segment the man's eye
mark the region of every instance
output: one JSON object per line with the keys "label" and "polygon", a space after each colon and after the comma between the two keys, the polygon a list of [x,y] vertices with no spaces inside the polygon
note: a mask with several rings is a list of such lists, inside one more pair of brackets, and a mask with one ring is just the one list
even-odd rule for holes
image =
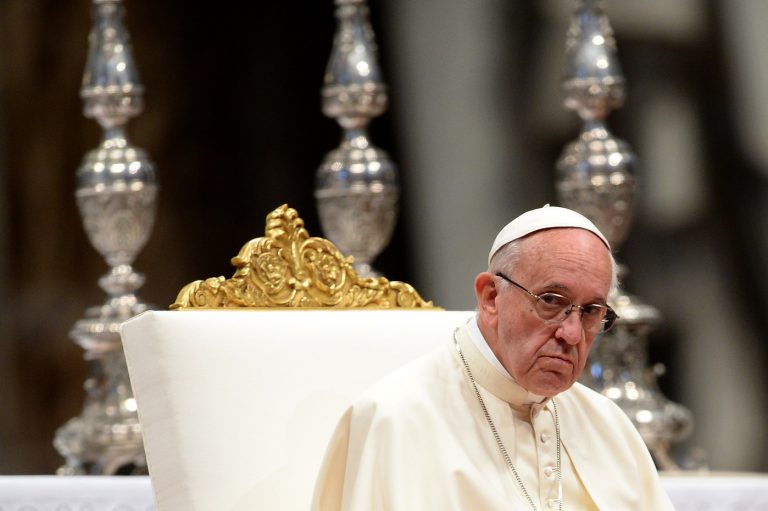
{"label": "man's eye", "polygon": [[595,304],[586,305],[582,306],[582,310],[584,315],[592,316],[596,316],[602,314],[603,307],[599,305]]}
{"label": "man's eye", "polygon": [[545,305],[554,308],[561,308],[567,306],[570,302],[562,296],[555,294],[549,293],[545,293],[540,296],[540,301]]}

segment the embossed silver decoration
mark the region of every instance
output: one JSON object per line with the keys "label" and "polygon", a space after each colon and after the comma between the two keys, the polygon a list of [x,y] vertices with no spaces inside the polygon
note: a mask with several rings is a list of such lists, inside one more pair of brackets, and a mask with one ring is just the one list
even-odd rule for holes
{"label": "embossed silver decoration", "polygon": [[81,415],[70,420],[57,431],[53,444],[66,460],[58,474],[138,474],[147,472],[141,430],[118,329],[122,322],[148,308],[135,294],[144,282],[144,277],[133,270],[131,263],[147,241],[154,223],[157,188],[154,168],[144,151],[130,144],[125,135],[125,124],[143,109],[143,90],[132,57],[128,34],[123,24],[124,10],[121,0],[93,0],[92,11],[94,26],[89,37],[89,51],[81,90],[85,116],[97,120],[105,132],[101,144],[86,155],[76,175],[76,198],[86,231],[92,244],[105,258],[111,269],[98,283],[108,296],[105,304],[87,309],[85,316],[74,325],[69,335],[86,351],[84,357],[89,365],[89,375],[85,383],[86,397]]}
{"label": "embossed silver decoration", "polygon": [[369,9],[364,0],[336,0],[337,28],[329,61],[326,70],[322,92],[322,108],[325,115],[337,120],[343,131],[341,145],[326,155],[316,174],[315,196],[322,228],[325,234],[343,253],[355,257],[354,266],[359,275],[364,277],[379,276],[370,264],[390,241],[397,217],[399,189],[396,167],[387,154],[370,142],[366,129],[371,120],[387,109],[387,91],[380,75],[373,32],[369,22]]}
{"label": "embossed silver decoration", "polygon": [[[628,144],[612,135],[607,128],[605,120],[610,111],[623,105],[625,84],[616,54],[616,45],[612,30],[598,0],[577,0],[567,37],[562,87],[565,107],[576,111],[584,122],[583,130],[577,139],[565,147],[557,163],[557,190],[559,202],[564,206],[579,211],[593,221],[607,237],[614,250],[618,250],[628,234],[633,214],[635,183],[633,175],[636,158]],[[667,399],[658,388],[657,379],[664,371],[660,364],[648,368],[647,335],[662,319],[658,310],[626,292],[620,287],[608,300],[620,317],[612,329],[599,338],[593,347],[582,382],[615,401],[627,414],[638,429],[660,468],[673,469],[679,467],[670,454],[670,445],[687,438],[693,426],[692,415],[686,408]],[[626,268],[619,264],[620,281],[626,275]]]}

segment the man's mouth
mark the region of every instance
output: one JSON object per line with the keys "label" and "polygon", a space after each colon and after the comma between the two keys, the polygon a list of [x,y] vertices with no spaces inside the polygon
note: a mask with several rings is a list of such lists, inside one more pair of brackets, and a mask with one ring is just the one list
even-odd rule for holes
{"label": "man's mouth", "polygon": [[554,354],[549,354],[547,355],[543,355],[539,358],[544,359],[544,361],[549,364],[561,365],[576,366],[573,360],[567,356]]}

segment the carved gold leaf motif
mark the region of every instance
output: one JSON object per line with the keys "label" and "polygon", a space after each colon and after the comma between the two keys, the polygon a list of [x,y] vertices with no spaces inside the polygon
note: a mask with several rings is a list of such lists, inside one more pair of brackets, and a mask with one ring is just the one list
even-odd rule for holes
{"label": "carved gold leaf motif", "polygon": [[236,270],[232,278],[217,277],[191,282],[180,291],[171,309],[197,308],[288,307],[322,308],[327,307],[350,308],[435,308],[431,301],[425,301],[412,286],[406,283],[380,278],[361,278],[352,267],[353,258],[343,256],[335,245],[324,238],[310,237],[297,211],[284,204],[267,215],[265,236],[248,241],[231,261]]}

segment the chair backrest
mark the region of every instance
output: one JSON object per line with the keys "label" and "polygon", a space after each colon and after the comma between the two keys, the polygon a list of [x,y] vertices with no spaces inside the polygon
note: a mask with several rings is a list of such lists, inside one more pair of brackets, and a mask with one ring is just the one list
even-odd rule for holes
{"label": "chair backrest", "polygon": [[342,413],[364,389],[394,369],[451,339],[451,332],[473,313],[436,310],[385,310],[231,309],[146,312],[122,325],[124,349],[142,427],[147,459],[158,511],[261,510],[308,510],[315,480],[330,435]]}

